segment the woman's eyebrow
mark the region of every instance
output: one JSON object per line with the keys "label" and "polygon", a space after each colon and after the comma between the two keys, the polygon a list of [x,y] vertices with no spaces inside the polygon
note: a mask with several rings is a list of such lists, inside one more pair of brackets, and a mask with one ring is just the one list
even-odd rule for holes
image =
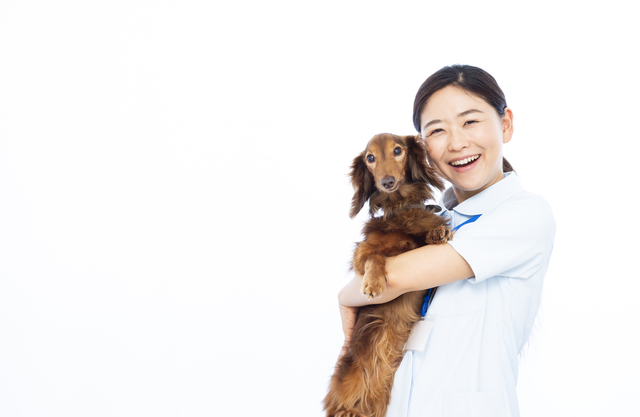
{"label": "woman's eyebrow", "polygon": [[458,118],[466,116],[469,114],[477,112],[479,113],[483,113],[483,112],[477,109],[472,109],[465,111],[459,114],[458,117]]}
{"label": "woman's eyebrow", "polygon": [[423,126],[423,130],[425,130],[430,126],[434,124],[440,123],[443,121],[439,119],[435,119],[430,121]]}

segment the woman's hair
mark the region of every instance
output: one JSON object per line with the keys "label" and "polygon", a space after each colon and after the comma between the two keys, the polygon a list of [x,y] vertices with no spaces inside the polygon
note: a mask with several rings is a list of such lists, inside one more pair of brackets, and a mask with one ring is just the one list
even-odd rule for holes
{"label": "woman's hair", "polygon": [[[413,110],[413,120],[414,126],[419,133],[420,131],[421,119],[421,114],[424,107],[431,96],[436,92],[448,86],[455,86],[481,98],[494,108],[500,117],[504,116],[504,110],[507,106],[505,95],[493,77],[485,71],[477,67],[466,65],[453,65],[442,68],[430,76],[420,87],[415,98]],[[503,157],[503,172],[515,171],[509,162]]]}

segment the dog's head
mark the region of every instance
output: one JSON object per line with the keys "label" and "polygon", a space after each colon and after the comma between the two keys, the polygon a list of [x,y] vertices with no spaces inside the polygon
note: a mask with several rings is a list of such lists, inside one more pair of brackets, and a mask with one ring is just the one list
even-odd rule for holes
{"label": "dog's head", "polygon": [[444,186],[433,170],[426,162],[426,151],[419,137],[413,136],[398,136],[386,133],[374,136],[369,142],[365,150],[354,159],[350,173],[351,181],[355,191],[349,217],[354,218],[362,208],[367,200],[375,193],[396,193],[403,185],[418,182],[426,183],[432,187],[442,190]]}

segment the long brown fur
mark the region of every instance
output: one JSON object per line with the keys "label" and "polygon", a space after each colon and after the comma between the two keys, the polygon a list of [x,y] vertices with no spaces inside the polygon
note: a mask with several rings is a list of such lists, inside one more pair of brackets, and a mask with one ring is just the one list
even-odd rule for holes
{"label": "long brown fur", "polygon": [[[385,258],[429,244],[445,243],[451,235],[445,219],[424,208],[424,201],[432,198],[432,187],[443,190],[443,184],[426,162],[426,153],[422,142],[416,137],[382,134],[372,137],[365,150],[353,162],[350,175],[355,191],[349,216],[355,217],[368,199],[370,217],[363,229],[364,241],[358,243],[353,257],[352,268],[363,277],[363,293],[370,298],[380,295],[386,288]],[[385,304],[360,307],[350,342],[337,362],[323,406],[328,417],[385,417],[388,405],[394,376],[404,354],[404,346],[415,323],[420,317],[419,311],[426,291],[418,291],[405,294]],[[380,217],[372,217],[381,207],[385,213]],[[368,161],[373,155],[373,162]]]}

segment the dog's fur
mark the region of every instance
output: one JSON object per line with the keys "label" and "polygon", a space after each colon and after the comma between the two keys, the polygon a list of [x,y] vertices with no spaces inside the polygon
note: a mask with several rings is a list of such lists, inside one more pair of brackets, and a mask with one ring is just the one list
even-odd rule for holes
{"label": "dog's fur", "polygon": [[[451,237],[445,219],[425,209],[424,201],[432,198],[431,187],[443,190],[443,184],[426,162],[426,154],[423,144],[417,137],[382,134],[373,137],[363,152],[354,159],[350,175],[355,192],[350,213],[351,218],[355,217],[369,199],[370,218],[363,228],[364,241],[357,244],[352,263],[353,269],[363,277],[362,292],[370,298],[380,295],[386,288],[385,257],[393,256],[424,245],[445,243]],[[360,308],[350,341],[337,363],[324,404],[328,417],[357,417],[363,414],[369,417],[384,417],[388,406],[394,375],[403,357],[405,343],[415,323],[420,317],[420,308],[426,291],[418,291],[405,294],[385,304],[371,305]],[[385,211],[381,217],[372,217],[381,208]]]}

